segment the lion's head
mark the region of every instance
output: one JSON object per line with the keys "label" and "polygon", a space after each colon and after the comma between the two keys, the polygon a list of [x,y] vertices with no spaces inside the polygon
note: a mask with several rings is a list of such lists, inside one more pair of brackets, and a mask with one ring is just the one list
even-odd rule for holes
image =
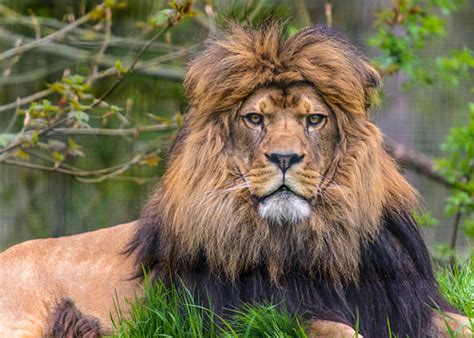
{"label": "lion's head", "polygon": [[285,40],[278,25],[269,25],[258,30],[232,26],[227,33],[208,42],[206,48],[192,63],[184,83],[190,104],[184,128],[179,132],[171,152],[168,168],[162,182],[142,214],[141,221],[144,227],[160,229],[155,239],[161,259],[157,262],[152,257],[142,256],[142,263],[176,271],[194,266],[200,260],[204,259],[214,273],[232,278],[256,265],[265,265],[274,280],[290,269],[300,269],[310,274],[322,274],[336,280],[344,279],[357,280],[361,244],[376,236],[385,211],[411,208],[415,200],[415,194],[384,149],[381,134],[370,120],[367,111],[376,95],[380,77],[362,55],[342,37],[323,27],[308,28]]}

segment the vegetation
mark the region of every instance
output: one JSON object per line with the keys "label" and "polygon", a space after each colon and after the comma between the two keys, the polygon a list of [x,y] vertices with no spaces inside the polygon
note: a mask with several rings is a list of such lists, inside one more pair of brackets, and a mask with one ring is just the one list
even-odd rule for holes
{"label": "vegetation", "polygon": [[[8,48],[0,51],[0,170],[6,175],[0,193],[5,210],[11,210],[6,222],[12,225],[3,232],[1,247],[31,237],[56,236],[116,223],[136,216],[152,178],[160,175],[163,168],[162,157],[174,132],[182,123],[185,104],[181,87],[186,61],[204,38],[215,33],[217,27],[230,18],[245,23],[257,23],[270,14],[280,18],[289,18],[288,35],[312,21],[302,1],[294,1],[294,6],[284,1],[276,7],[272,1],[258,0],[232,6],[218,2],[194,3],[190,1],[148,2],[140,7],[136,2],[116,0],[94,1],[79,1],[77,6],[46,6],[38,1],[23,2],[7,1],[0,4],[0,39]],[[438,90],[455,87],[461,92],[473,91],[474,54],[468,46],[457,46],[449,51],[441,50],[434,56],[426,54],[427,46],[448,36],[447,18],[467,4],[460,0],[393,0],[392,5],[377,12],[374,31],[368,42],[378,55],[372,62],[386,78],[402,76],[405,90]],[[450,196],[445,203],[445,211],[452,224],[450,238],[437,245],[437,262],[451,265],[440,270],[438,277],[443,294],[471,319],[474,315],[474,261],[458,264],[455,258],[459,229],[474,239],[474,102],[464,106],[460,125],[451,129],[442,145],[443,156],[435,159],[386,138],[387,146],[401,163],[448,188]],[[304,336],[305,323],[278,311],[273,304],[245,308],[230,319],[216,318],[212,311],[197,306],[190,295],[157,284],[145,286],[145,302],[137,298],[132,307],[130,319],[119,310],[115,319],[117,336],[149,336],[156,333],[175,336]],[[336,27],[344,21],[339,14],[342,10],[335,2],[325,1],[321,9],[326,22]],[[438,222],[435,207],[428,205],[428,212],[414,215],[420,224],[435,227]],[[66,208],[76,216],[66,219],[72,228],[63,228]],[[139,14],[147,12],[147,19],[133,21]],[[66,192],[74,183],[74,194],[68,199]],[[126,35],[129,30],[134,32],[133,39]],[[48,58],[37,56],[41,53],[52,55]],[[95,185],[77,185],[76,181]],[[51,189],[48,179],[55,181]]]}
{"label": "vegetation", "polygon": [[[200,307],[186,289],[178,291],[176,287],[167,288],[163,283],[159,282],[151,285],[146,283],[143,289],[144,297],[138,297],[132,302],[129,313],[124,313],[118,308],[114,320],[114,337],[145,337],[158,336],[181,337],[307,337],[308,324],[302,319],[295,316],[291,316],[280,310],[275,305],[245,306],[229,318],[220,318],[212,312],[212,306],[208,308]],[[437,274],[442,294],[455,306],[469,317],[469,327],[474,333],[474,259],[469,262],[456,265],[452,268],[443,269]],[[450,336],[455,337],[457,332],[452,332]],[[386,331],[389,332],[389,324]]]}
{"label": "vegetation", "polygon": [[242,310],[235,312],[232,318],[222,318],[213,313],[212,308],[206,308],[198,305],[189,292],[183,287],[178,291],[176,287],[167,287],[161,282],[144,285],[144,299],[138,296],[132,304],[130,314],[125,314],[118,309],[116,318],[114,319],[115,337],[142,337],[159,336],[182,337],[290,337],[305,337],[305,327],[300,319],[289,315],[277,309],[275,305],[262,305],[254,307],[245,306]]}
{"label": "vegetation", "polygon": [[[464,80],[473,92],[474,90],[473,75],[474,65],[474,52],[466,47],[451,50],[448,55],[440,55],[431,59],[424,57],[422,53],[424,47],[434,39],[446,35],[446,16],[459,9],[463,2],[462,0],[451,1],[439,0],[409,0],[405,1],[394,1],[392,8],[379,11],[375,22],[377,29],[376,34],[368,41],[372,46],[376,47],[381,51],[381,55],[373,61],[383,74],[392,75],[398,72],[402,72],[408,77],[404,85],[409,88],[415,84],[430,86],[444,82],[452,86],[460,87]],[[472,163],[474,156],[474,103],[470,102],[466,108],[468,120],[463,127],[453,127],[441,147],[446,154],[444,158],[437,159],[435,169],[440,174],[439,179],[446,183],[452,189],[452,193],[446,202],[445,211],[448,216],[455,217],[450,242],[438,245],[438,259],[454,258],[457,237],[460,221],[464,219],[463,226],[466,236],[474,237],[474,222],[472,217],[474,210],[474,167]],[[423,217],[416,215],[420,224],[433,225],[437,222],[428,211]]]}
{"label": "vegetation", "polygon": [[[456,264],[451,268],[442,269],[438,274],[438,281],[441,289],[444,295],[449,302],[472,319],[474,318],[474,257],[472,257],[468,262]],[[473,324],[471,321],[471,328]]]}

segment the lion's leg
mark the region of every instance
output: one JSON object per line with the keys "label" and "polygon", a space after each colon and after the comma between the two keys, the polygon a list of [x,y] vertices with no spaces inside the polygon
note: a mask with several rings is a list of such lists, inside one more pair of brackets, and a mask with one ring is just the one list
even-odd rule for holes
{"label": "lion's leg", "polygon": [[316,337],[327,338],[350,338],[355,337],[362,338],[363,336],[359,334],[350,326],[346,324],[336,322],[327,320],[318,320],[312,322],[308,336],[312,338],[318,338]]}
{"label": "lion's leg", "polygon": [[456,337],[472,337],[474,334],[474,332],[470,330],[469,326],[469,322],[468,318],[462,315],[457,314],[449,312],[445,312],[441,314],[437,312],[434,316],[434,322],[435,328],[438,334],[442,337],[451,337],[450,332],[454,332]]}

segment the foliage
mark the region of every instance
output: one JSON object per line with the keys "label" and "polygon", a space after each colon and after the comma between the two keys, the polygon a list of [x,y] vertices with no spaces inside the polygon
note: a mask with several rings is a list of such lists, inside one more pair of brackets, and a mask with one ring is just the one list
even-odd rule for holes
{"label": "foliage", "polygon": [[416,211],[414,211],[412,216],[417,224],[422,227],[429,228],[427,227],[432,227],[438,224],[438,220],[434,217],[430,211],[424,212],[425,213],[420,213]]}
{"label": "foliage", "polygon": [[[0,163],[33,170],[58,172],[87,183],[96,183],[108,180],[119,180],[144,183],[144,176],[151,176],[151,171],[142,171],[160,164],[161,154],[174,130],[182,124],[182,88],[171,81],[182,82],[184,58],[196,49],[189,41],[202,39],[214,33],[216,24],[224,23],[230,18],[246,24],[256,24],[271,15],[287,20],[293,14],[287,6],[262,0],[236,3],[222,11],[208,2],[201,4],[174,0],[164,7],[161,2],[150,1],[153,5],[140,10],[150,14],[145,21],[126,25],[121,19],[126,14],[130,17],[137,17],[136,1],[106,0],[99,5],[85,6],[84,23],[48,44],[39,44],[37,38],[45,39],[74,25],[81,10],[64,9],[64,18],[53,20],[54,11],[44,13],[44,5],[37,13],[28,7],[28,16],[17,12],[1,3],[0,8],[2,23],[12,20],[20,27],[15,27],[7,33],[25,33],[25,38],[14,40],[8,57],[0,56],[4,81],[21,68],[27,74],[31,68],[18,66],[26,59],[26,64],[39,59],[36,48],[51,49],[59,45],[59,52],[73,51],[67,55],[81,65],[62,67],[59,56],[36,68],[49,68],[33,85],[28,81],[27,91],[39,90],[30,97],[22,97],[8,109],[14,113],[6,128],[0,132]],[[375,25],[376,31],[369,43],[381,53],[373,62],[384,75],[401,72],[407,75],[409,84],[419,83],[433,85],[442,82],[460,87],[466,81],[472,87],[473,52],[467,48],[456,49],[434,59],[426,58],[424,48],[436,39],[447,35],[446,22],[448,15],[461,8],[462,0],[394,0],[392,8],[384,9],[377,15]],[[119,310],[117,336],[149,336],[156,331],[179,336],[190,334],[205,336],[221,335],[276,336],[303,336],[304,324],[298,319],[276,310],[274,306],[245,307],[230,321],[214,317],[211,311],[196,306],[188,293],[177,294],[159,285],[145,288],[145,302],[137,298],[132,306],[131,319],[126,319]],[[466,233],[474,234],[472,217],[474,185],[472,176],[474,143],[473,108],[471,103],[469,120],[463,125],[452,129],[443,146],[446,156],[438,161],[439,169],[456,187],[447,203],[448,215],[462,214]],[[442,291],[453,304],[472,317],[473,268],[471,264],[443,271],[439,278]],[[73,204],[75,216],[83,209],[98,224],[110,224],[111,212],[105,212],[101,222],[95,209],[104,209],[104,201],[113,196],[131,195],[130,191],[112,184],[98,186],[99,193],[92,199],[89,193],[79,193]],[[44,225],[46,217],[41,218],[19,208],[19,224],[32,223],[32,234],[44,236],[65,233],[41,229],[34,224]],[[127,53],[145,46],[149,40],[149,35],[167,26],[173,27],[152,44],[133,68],[133,59],[127,57]],[[136,75],[130,82],[139,83],[137,91],[128,91],[127,85],[117,89],[115,98],[102,96],[129,72],[131,67]],[[36,186],[22,195],[33,196],[30,203],[39,205],[38,209],[50,210],[43,192],[49,187],[43,182],[42,190]],[[140,101],[153,90],[160,106],[154,111],[141,111]],[[434,226],[437,220],[429,213],[414,215],[422,225]],[[449,245],[438,245],[437,249],[444,256],[452,256],[455,250]],[[133,39],[126,39],[116,34],[138,28]],[[288,30],[289,35],[304,23],[291,20]],[[124,200],[116,197],[127,218],[133,213],[124,206]],[[143,84],[153,82],[152,78],[165,84],[158,89]],[[96,49],[78,49],[79,43],[96,45]],[[17,195],[6,189],[5,196],[15,199]],[[51,69],[65,70],[59,78]],[[167,96],[173,96],[176,102],[166,103]],[[27,176],[27,186],[31,185],[32,176]],[[141,191],[131,199],[145,194]],[[16,7],[22,2],[11,1]],[[36,39],[26,39],[34,33]],[[124,146],[123,153],[116,150]],[[91,135],[101,138],[91,140]],[[141,76],[149,76],[145,82]],[[219,321],[225,325],[214,325]],[[124,151],[127,159],[122,160]],[[21,182],[15,182],[13,189]]]}
{"label": "foliage", "polygon": [[183,337],[306,337],[305,328],[297,317],[289,315],[276,309],[273,305],[262,305],[254,307],[246,306],[241,310],[235,312],[232,318],[226,319],[220,317],[213,313],[212,308],[208,308],[198,305],[188,290],[183,286],[178,288],[174,286],[167,287],[162,281],[154,283],[146,282],[143,291],[144,297],[136,297],[132,303],[129,313],[124,313],[118,307],[114,319],[114,337],[143,337],[158,336]]}
{"label": "foliage", "polygon": [[373,62],[383,74],[393,74],[402,70],[411,80],[424,82],[430,84],[435,81],[436,74],[429,72],[431,65],[420,54],[425,46],[434,38],[444,36],[446,32],[446,24],[445,17],[459,8],[463,0],[393,0],[393,7],[381,9],[377,14],[375,21],[376,32],[373,37],[369,40],[369,44],[381,51],[381,55]]}
{"label": "foliage", "polygon": [[[466,47],[451,51],[447,56],[440,56],[433,59],[427,59],[422,52],[424,47],[435,38],[446,35],[446,16],[459,8],[463,1],[433,0],[394,0],[392,8],[388,9],[383,9],[377,14],[376,24],[377,30],[375,35],[370,39],[369,43],[381,51],[381,55],[374,60],[375,65],[385,74],[393,74],[402,71],[407,77],[407,84],[421,83],[428,85],[432,85],[444,82],[452,86],[461,86],[463,80],[467,80],[469,86],[473,85],[474,53]],[[450,245],[438,245],[436,252],[442,256],[452,256],[455,251],[457,231],[459,223],[464,218],[463,227],[466,235],[474,237],[474,176],[474,103],[469,103],[469,120],[465,125],[452,128],[441,147],[446,156],[437,161],[438,170],[454,187],[451,195],[446,202],[446,214],[454,217],[453,232]],[[414,216],[421,225],[432,225],[437,221],[429,214]]]}
{"label": "foliage", "polygon": [[137,296],[131,306],[130,313],[130,319],[126,319],[128,316],[123,314],[119,307],[117,310],[117,316],[114,320],[115,332],[115,337],[146,337],[158,335],[173,337],[217,337],[220,331],[219,327],[215,325],[213,316],[211,310],[198,306],[192,297],[188,290],[178,290],[173,286],[169,288],[165,286],[163,282],[152,283],[154,284],[145,283],[144,289],[144,298]]}
{"label": "foliage", "polygon": [[[65,163],[70,156],[84,156],[85,152],[73,135],[109,135],[124,136],[138,134],[146,130],[157,131],[173,130],[179,123],[180,115],[176,114],[174,119],[161,118],[158,124],[145,127],[138,126],[127,129],[121,128],[115,129],[111,127],[118,124],[122,127],[131,123],[122,113],[123,108],[110,104],[105,100],[137,65],[139,57],[147,50],[151,43],[184,18],[193,15],[190,1],[177,2],[171,1],[168,8],[159,10],[155,16],[164,19],[159,22],[153,20],[153,27],[162,29],[144,45],[128,67],[123,66],[121,60],[116,60],[113,67],[101,72],[96,69],[88,76],[75,74],[65,71],[61,80],[49,84],[45,95],[55,95],[60,98],[54,103],[47,99],[31,102],[28,108],[18,108],[10,125],[13,128],[17,119],[22,118],[21,128],[15,133],[10,131],[0,134],[0,163],[40,170],[53,171],[73,176],[82,182],[93,183],[117,177],[134,165],[138,164],[152,166],[156,166],[159,161],[158,153],[161,149],[154,148],[136,153],[130,160],[119,165],[108,168],[90,171],[81,169]],[[77,21],[96,21],[109,28],[106,32],[102,47],[95,61],[97,62],[107,47],[110,31],[112,11],[127,8],[125,1],[108,0],[103,3],[93,7],[90,12]],[[116,75],[116,81],[100,96],[94,95],[92,91],[94,82],[103,77]],[[48,41],[59,32],[70,30],[74,22],[41,40]],[[14,48],[1,54],[0,59],[7,59],[17,53]],[[23,50],[34,48],[24,44]]]}
{"label": "foliage", "polygon": [[[150,284],[147,278],[143,289],[143,297],[137,297],[131,302],[129,312],[124,312],[118,307],[114,316],[114,337],[143,337],[160,336],[183,337],[307,337],[308,324],[297,316],[291,316],[272,304],[252,306],[244,305],[241,310],[236,311],[228,318],[221,318],[214,314],[211,307],[207,308],[198,305],[188,290],[183,286],[179,288],[173,286],[169,287],[160,281]],[[474,259],[463,263],[460,262],[452,267],[441,269],[438,274],[438,279],[441,292],[451,304],[468,316],[470,328],[474,331]],[[388,322],[386,331],[390,332],[390,323]]]}
{"label": "foliage", "polygon": [[256,306],[244,306],[242,310],[237,311],[229,322],[228,327],[232,329],[227,330],[226,335],[231,336],[235,335],[239,337],[307,337],[307,327],[301,319],[296,316],[289,315],[274,305],[260,305]]}
{"label": "foliage", "polygon": [[466,218],[463,225],[466,234],[474,238],[474,220],[472,216],[474,212],[474,103],[469,104],[470,114],[470,120],[463,126],[452,128],[444,143],[442,144],[442,148],[447,154],[446,158],[438,160],[438,166],[445,176],[451,181],[456,184],[456,188],[448,199],[446,205],[446,213],[449,215],[456,215],[459,211]]}
{"label": "foliage", "polygon": [[474,333],[474,255],[471,259],[464,263],[459,262],[451,267],[450,268],[442,269],[438,274],[438,281],[442,292],[446,299],[469,318],[469,327]]}

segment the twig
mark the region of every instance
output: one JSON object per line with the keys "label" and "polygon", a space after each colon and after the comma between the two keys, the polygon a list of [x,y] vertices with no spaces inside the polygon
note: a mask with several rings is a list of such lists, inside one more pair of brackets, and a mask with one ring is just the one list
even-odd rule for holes
{"label": "twig", "polygon": [[214,35],[216,32],[216,19],[215,17],[216,15],[211,4],[206,4],[204,10],[206,14],[208,19],[208,23],[209,35],[210,36]]}
{"label": "twig", "polygon": [[[4,5],[0,4],[0,14],[5,15],[0,18],[0,24],[20,24],[28,26],[34,29],[36,29],[29,16],[24,16],[10,9]],[[110,45],[117,45],[117,47],[122,47],[127,49],[139,47],[141,48],[146,41],[136,37],[131,38],[125,37],[119,37],[112,35]],[[36,17],[40,24],[43,25],[43,30],[54,31],[62,28],[66,26],[65,22],[52,18],[40,17]],[[95,31],[91,29],[78,27],[66,37],[70,37],[74,35],[81,36],[93,34],[100,40],[103,41],[105,37],[104,34]],[[150,48],[150,50],[178,50],[180,47],[169,43],[155,42]],[[68,40],[71,44],[92,45],[102,45],[102,42],[78,41]],[[196,16],[197,19],[200,16]]]}
{"label": "twig", "polygon": [[122,83],[128,76],[132,71],[136,65],[139,59],[152,43],[164,34],[172,25],[170,20],[167,25],[150,39],[141,49],[132,61],[131,65],[128,68],[125,73],[122,74],[107,91],[102,94],[91,106],[91,109],[96,107],[102,102]]}
{"label": "twig", "polygon": [[[81,169],[65,163],[60,163],[59,166],[50,167],[32,163],[14,160],[6,160],[2,163],[19,166],[26,167],[30,169],[34,169],[46,171],[53,171],[78,177],[85,177],[107,175],[121,171],[125,167],[130,167],[131,164],[135,164],[152,155],[157,155],[160,151],[160,149],[156,148],[144,153],[134,155],[133,158],[123,163],[106,168],[89,171]],[[30,151],[26,149],[25,152],[32,156],[44,161],[57,164],[57,161],[50,157]]]}
{"label": "twig", "polygon": [[51,131],[51,135],[59,134],[64,135],[87,135],[110,136],[133,136],[138,135],[142,133],[173,130],[177,128],[177,124],[155,124],[157,125],[139,126],[134,128],[122,129],[114,129],[92,128],[82,128],[78,129],[64,128],[58,128]]}
{"label": "twig", "polygon": [[[196,48],[196,46],[191,46],[191,47],[182,49],[182,50],[165,55],[143,62],[137,63],[136,68],[138,70],[143,70],[148,67],[178,58],[187,54]],[[50,89],[46,89],[41,91],[17,100],[17,101],[9,103],[0,107],[0,112],[11,110],[38,100],[54,93],[54,91]],[[153,75],[162,77],[166,77],[174,79],[182,79],[184,75],[183,71],[178,72],[171,69],[162,69],[161,72],[144,72],[149,75]],[[117,72],[115,67],[111,67],[107,69],[87,78],[86,81],[94,81],[103,78],[115,75]]]}
{"label": "twig", "polygon": [[304,0],[297,0],[295,1],[295,5],[297,12],[297,13],[299,20],[303,26],[310,26],[312,22],[311,23],[311,18]]}
{"label": "twig", "polygon": [[[27,162],[18,161],[14,160],[5,160],[3,164],[29,169],[50,172],[54,172],[71,176],[84,183],[97,183],[89,179],[83,177],[88,177],[98,175],[98,171],[81,171],[69,170],[64,168],[58,167],[52,167],[44,166]],[[130,177],[116,176],[109,173],[107,177],[101,180],[102,181],[106,179],[121,181],[130,181],[134,182],[138,184],[143,184],[148,178]],[[131,166],[127,163],[127,169]],[[134,160],[133,164],[137,163]],[[95,177],[94,180],[98,180]],[[117,175],[119,174],[117,171]],[[98,178],[102,178],[102,176]]]}
{"label": "twig", "polygon": [[4,164],[31,169],[52,172],[56,172],[73,176],[83,176],[81,175],[88,176],[93,175],[93,173],[85,172],[79,172],[74,170],[70,170],[59,167],[54,167],[44,166],[28,162],[24,162],[15,160],[4,160],[2,163]]}
{"label": "twig", "polygon": [[[4,162],[5,159],[4,154],[9,152],[19,147],[23,144],[23,140],[19,140],[1,149],[0,150],[0,155],[4,155],[0,157],[0,162]],[[38,137],[42,136],[50,132],[50,131],[66,122],[69,119],[66,117],[56,121],[56,122],[51,124],[47,127],[43,129],[38,132]]]}
{"label": "twig", "polygon": [[455,216],[451,237],[450,243],[450,247],[454,254],[456,248],[457,236],[462,213],[459,209]]}
{"label": "twig", "polygon": [[[31,16],[25,16],[0,3],[0,14],[4,16],[0,18],[0,24],[20,24],[28,26],[32,28],[36,31],[37,27]],[[136,37],[132,38],[117,37],[112,35],[110,43],[119,47],[130,49],[130,47],[141,46],[146,42]],[[51,27],[54,28],[53,32],[56,30],[63,29],[67,24],[60,20],[54,18],[40,17],[35,16],[35,21],[38,21],[38,24],[41,25],[51,31]],[[95,35],[98,39],[103,41],[105,39],[104,35],[91,29],[78,27],[70,33],[77,33],[78,36],[83,36],[91,33]],[[169,49],[174,50],[179,49],[179,47],[169,43],[155,42],[149,49]],[[89,44],[89,42],[78,42],[80,43]],[[96,43],[101,45],[103,43]],[[72,40],[71,43],[75,43]]]}
{"label": "twig", "polygon": [[250,7],[252,3],[252,0],[247,0],[245,6],[245,10],[244,15],[246,22],[249,27],[251,27],[252,23],[249,14]]}
{"label": "twig", "polygon": [[32,25],[35,31],[35,37],[37,40],[41,39],[41,26],[36,15],[33,13],[32,12],[31,19]]}
{"label": "twig", "polygon": [[384,144],[387,150],[401,165],[405,165],[419,173],[451,189],[455,188],[460,190],[460,186],[448,180],[438,172],[435,169],[435,165],[433,159],[424,153],[408,148],[401,144],[393,141],[385,136]]}
{"label": "twig", "polygon": [[[51,44],[39,46],[38,50],[46,53],[50,53],[56,56],[60,55],[66,58],[78,61],[87,61],[93,59],[93,54],[84,50],[74,47],[62,44],[50,43]],[[158,69],[152,69],[144,67],[138,68],[140,72],[146,75],[154,76],[168,79],[181,81],[183,77],[183,72],[175,68],[162,66]],[[4,40],[13,42],[20,39],[28,43],[34,40],[7,31],[0,28],[0,38]],[[102,66],[114,68],[116,59],[115,57],[104,55],[97,63]],[[170,54],[179,53],[187,48],[182,49]],[[125,64],[132,62],[124,59]]]}
{"label": "twig", "polygon": [[112,34],[112,11],[108,6],[105,10],[105,20],[106,22],[104,39],[100,49],[93,62],[93,66],[92,75],[96,75],[98,71],[98,67],[100,62],[104,56],[110,42]]}
{"label": "twig", "polygon": [[55,73],[65,69],[72,63],[70,62],[59,62],[53,65],[48,65],[48,67],[44,67],[25,72],[20,74],[14,75],[3,76],[0,80],[0,85],[9,85],[11,84],[18,85],[25,82],[41,81],[43,78],[52,73]]}
{"label": "twig", "polygon": [[[135,57],[132,62],[132,63],[123,75],[116,80],[109,89],[104,92],[93,104],[89,106],[87,110],[90,110],[95,108],[101,104],[124,80],[133,70],[137,63],[139,59],[151,44],[160,37],[172,26],[176,23],[172,18],[170,18],[167,25],[150,39],[141,49]],[[70,119],[65,117],[43,129],[38,132],[38,138],[48,133],[64,123]],[[21,146],[23,142],[21,140],[16,142],[15,142],[4,148],[0,150],[0,155],[2,155],[15,149]],[[5,160],[5,156],[0,156],[0,163]]]}
{"label": "twig", "polygon": [[332,10],[332,1],[326,1],[324,6],[325,12],[326,22],[327,26],[332,27],[333,23]]}
{"label": "twig", "polygon": [[143,159],[143,155],[135,155],[131,160],[121,165],[118,169],[107,174],[105,174],[96,178],[87,178],[77,177],[78,180],[83,183],[98,183],[119,175],[123,173],[129,169],[133,165],[138,163]]}
{"label": "twig", "polygon": [[77,27],[85,23],[91,19],[92,13],[89,13],[61,29],[43,38],[33,41],[29,43],[6,51],[0,54],[0,61],[21,53],[22,53],[42,45],[46,44],[55,40],[73,30]]}
{"label": "twig", "polygon": [[10,133],[10,132],[13,128],[18,118],[18,114],[15,111],[11,118],[5,130],[4,129],[4,133]]}

